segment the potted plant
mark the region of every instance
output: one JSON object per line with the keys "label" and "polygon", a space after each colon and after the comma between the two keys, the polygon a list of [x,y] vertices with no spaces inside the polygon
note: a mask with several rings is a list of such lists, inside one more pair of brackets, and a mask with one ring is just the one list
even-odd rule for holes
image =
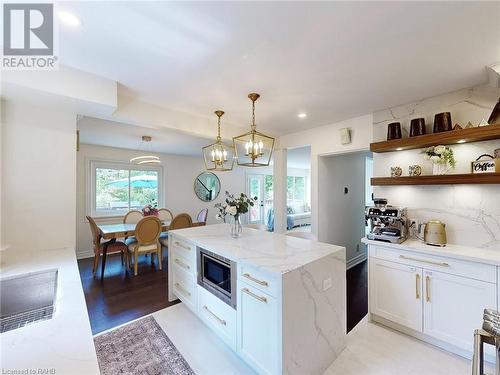
{"label": "potted plant", "polygon": [[158,216],[158,212],[157,203],[155,200],[152,200],[151,203],[145,205],[142,209],[143,216]]}
{"label": "potted plant", "polygon": [[432,161],[433,165],[433,175],[442,175],[447,173],[451,169],[455,169],[456,163],[454,156],[453,151],[450,147],[442,145],[428,147],[423,151],[424,155],[424,159]]}

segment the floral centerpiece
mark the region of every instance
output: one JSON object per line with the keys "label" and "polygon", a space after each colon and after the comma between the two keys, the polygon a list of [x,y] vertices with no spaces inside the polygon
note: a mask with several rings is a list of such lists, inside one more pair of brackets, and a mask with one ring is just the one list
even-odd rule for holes
{"label": "floral centerpiece", "polygon": [[446,174],[451,168],[455,169],[456,163],[453,151],[450,147],[442,145],[438,145],[427,148],[423,151],[425,159],[433,162],[433,174],[437,175]]}
{"label": "floral centerpiece", "polygon": [[153,200],[151,203],[145,205],[142,209],[143,216],[158,216],[158,213],[157,202]]}
{"label": "floral centerpiece", "polygon": [[231,234],[233,238],[237,238],[241,234],[242,228],[241,224],[240,215],[248,212],[249,208],[250,207],[254,206],[254,203],[257,199],[257,197],[250,198],[242,192],[240,195],[234,195],[226,191],[225,193],[226,197],[224,203],[219,203],[215,204],[215,208],[219,209],[216,215],[216,219],[226,221],[226,215],[230,215],[232,217],[231,230]]}

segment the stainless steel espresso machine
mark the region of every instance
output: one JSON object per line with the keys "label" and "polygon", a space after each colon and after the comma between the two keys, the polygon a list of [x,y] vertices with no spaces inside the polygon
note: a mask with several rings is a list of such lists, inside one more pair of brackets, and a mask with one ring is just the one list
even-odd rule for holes
{"label": "stainless steel espresso machine", "polygon": [[369,227],[369,232],[366,237],[371,240],[375,240],[399,244],[403,242],[407,239],[408,232],[407,209],[405,208],[398,207],[387,205],[387,199],[379,198],[373,199],[375,205],[366,207],[365,216],[366,223]]}

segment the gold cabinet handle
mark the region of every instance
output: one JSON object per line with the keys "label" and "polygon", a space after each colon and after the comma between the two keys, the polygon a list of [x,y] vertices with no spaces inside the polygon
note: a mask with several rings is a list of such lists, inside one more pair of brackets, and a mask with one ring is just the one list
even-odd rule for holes
{"label": "gold cabinet handle", "polygon": [[417,273],[416,276],[416,299],[420,299],[420,274]]}
{"label": "gold cabinet handle", "polygon": [[177,258],[175,258],[174,262],[178,264],[182,267],[189,270],[190,268],[190,266],[181,261]]}
{"label": "gold cabinet handle", "polygon": [[399,258],[407,260],[409,260],[424,263],[436,265],[444,267],[449,267],[449,264],[445,262],[439,262],[422,259],[410,257],[403,255],[399,255]]}
{"label": "gold cabinet handle", "polygon": [[176,245],[187,250],[191,250],[192,249],[188,246],[186,246],[177,241],[175,241],[175,245]]}
{"label": "gold cabinet handle", "polygon": [[203,307],[206,312],[211,316],[216,319],[219,323],[225,326],[226,325],[226,321],[220,318],[215,314],[205,305]]}
{"label": "gold cabinet handle", "polygon": [[426,276],[426,301],[429,302],[430,302],[431,298],[430,285],[430,276]]}
{"label": "gold cabinet handle", "polygon": [[175,285],[178,289],[182,290],[180,291],[188,295],[189,296],[191,296],[191,293],[186,290],[181,284],[177,283],[175,283]]}
{"label": "gold cabinet handle", "polygon": [[242,276],[254,282],[259,284],[260,285],[267,286],[269,285],[267,281],[261,280],[255,278],[249,274],[248,273],[244,273]]}
{"label": "gold cabinet handle", "polygon": [[262,296],[257,295],[252,292],[247,288],[243,288],[242,291],[247,294],[258,300],[262,302],[267,303],[267,298]]}

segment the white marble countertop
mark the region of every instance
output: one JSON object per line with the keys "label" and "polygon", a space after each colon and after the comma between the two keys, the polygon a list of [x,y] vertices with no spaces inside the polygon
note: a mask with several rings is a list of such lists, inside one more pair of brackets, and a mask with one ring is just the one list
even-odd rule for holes
{"label": "white marble countertop", "polygon": [[19,251],[12,248],[1,252],[1,263],[0,267],[2,278],[33,272],[58,268],[58,281],[55,313],[52,319],[38,322],[0,334],[1,352],[1,363],[2,373],[12,373],[23,370],[28,372],[19,372],[17,373],[76,374],[100,374],[89,320],[74,249],[70,248],[34,251]]}
{"label": "white marble countertop", "polygon": [[216,224],[206,226],[175,230],[169,232],[190,241],[198,246],[234,261],[255,266],[273,273],[286,273],[314,261],[337,252],[339,258],[345,262],[345,251],[344,247],[293,237],[281,234],[248,228],[244,227],[241,236],[234,240],[230,235],[230,224]]}
{"label": "white marble countertop", "polygon": [[363,237],[362,242],[371,245],[376,245],[391,248],[414,251],[419,253],[446,257],[495,265],[500,266],[500,251],[496,250],[450,244],[443,247],[428,245],[417,239],[411,238],[400,244],[396,244],[379,241],[371,240]]}

